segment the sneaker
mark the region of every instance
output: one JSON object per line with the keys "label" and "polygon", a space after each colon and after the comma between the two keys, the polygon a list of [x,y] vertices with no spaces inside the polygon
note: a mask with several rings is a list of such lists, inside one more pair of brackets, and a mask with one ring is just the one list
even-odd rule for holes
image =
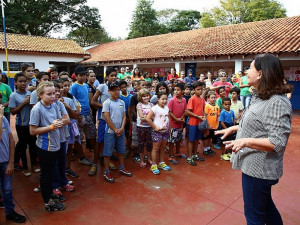
{"label": "sneaker", "polygon": [[17,213],[14,211],[13,212],[7,215],[6,216],[6,220],[8,220],[12,221],[16,223],[22,223],[26,222],[26,217]]}
{"label": "sneaker", "polygon": [[113,154],[110,158],[110,159],[114,161],[118,161],[118,157],[117,156]]}
{"label": "sneaker", "polygon": [[93,162],[92,162],[86,158],[83,159],[78,161],[80,162],[78,163],[89,166],[93,165]]}
{"label": "sneaker", "polygon": [[143,159],[146,160],[148,160],[148,156],[146,155],[144,155]]}
{"label": "sneaker", "polygon": [[198,155],[193,155],[192,157],[194,161],[204,161],[206,160]]}
{"label": "sneaker", "polygon": [[39,167],[35,167],[37,168],[34,168],[33,172],[38,173],[40,172],[40,168]]}
{"label": "sneaker", "polygon": [[34,188],[33,192],[34,191],[36,193],[40,192],[40,185],[37,186],[39,187]]}
{"label": "sneaker", "polygon": [[24,169],[23,174],[27,177],[31,176],[31,172],[29,170],[25,170]]}
{"label": "sneaker", "polygon": [[65,174],[74,178],[78,177],[78,174],[71,169],[72,168],[67,168],[65,173],[67,173]]}
{"label": "sneaker", "polygon": [[221,148],[219,144],[215,144],[213,147],[218,150],[220,150],[220,148]]}
{"label": "sneaker", "polygon": [[73,181],[72,180],[68,180],[68,184],[72,185],[73,183]]}
{"label": "sneaker", "polygon": [[187,163],[188,163],[193,166],[197,166],[196,162],[194,161],[192,157],[188,157],[190,158],[187,158]]}
{"label": "sneaker", "polygon": [[25,170],[22,168],[24,167],[18,164],[15,164],[14,166],[14,170],[21,171]]}
{"label": "sneaker", "polygon": [[56,188],[58,189],[53,189],[53,194],[56,196],[62,195],[62,191],[61,193],[60,189]]}
{"label": "sneaker", "polygon": [[160,172],[156,164],[155,164],[150,167],[150,171],[154,172],[152,173],[156,175],[160,174]]}
{"label": "sneaker", "polygon": [[75,190],[75,186],[72,185],[68,183],[69,184],[66,184],[62,189],[61,187],[62,190],[67,192],[71,192]]}
{"label": "sneaker", "polygon": [[65,208],[65,204],[61,203],[56,200],[50,199],[48,203],[46,204],[45,205],[45,210],[50,212],[57,211],[61,211]]}
{"label": "sneaker", "polygon": [[106,181],[110,183],[114,183],[115,182],[113,177],[112,177],[110,173],[106,173],[105,175],[104,173],[104,177]]}
{"label": "sneaker", "polygon": [[173,157],[175,156],[169,156],[168,160],[173,164],[178,164],[178,161]]}
{"label": "sneaker", "polygon": [[164,162],[160,162],[158,166],[159,169],[162,169],[166,171],[170,171],[172,169]]}
{"label": "sneaker", "polygon": [[114,164],[114,162],[113,164],[110,160],[109,165],[109,169],[112,170],[116,170],[116,168]]}
{"label": "sneaker", "polygon": [[53,193],[52,198],[53,200],[57,200],[58,202],[62,202],[66,200],[67,198],[65,196],[61,195],[54,195]]}
{"label": "sneaker", "polygon": [[222,154],[220,157],[222,160],[229,161],[230,160],[230,156],[229,158],[227,154]]}
{"label": "sneaker", "polygon": [[175,156],[181,158],[187,158],[187,156],[181,153],[176,153]]}
{"label": "sneaker", "polygon": [[95,164],[94,163],[88,173],[89,176],[92,176],[96,174],[97,172],[97,165]]}
{"label": "sneaker", "polygon": [[119,172],[129,177],[132,177],[132,173],[128,171],[124,168],[123,169],[119,169]]}
{"label": "sneaker", "polygon": [[133,157],[133,160],[137,163],[141,162],[140,161],[140,157],[136,155],[136,156]]}
{"label": "sneaker", "polygon": [[203,154],[207,156],[211,156],[216,154],[216,152],[210,149],[208,150],[203,152]]}
{"label": "sneaker", "polygon": [[4,205],[2,197],[0,200],[0,208],[5,208]]}

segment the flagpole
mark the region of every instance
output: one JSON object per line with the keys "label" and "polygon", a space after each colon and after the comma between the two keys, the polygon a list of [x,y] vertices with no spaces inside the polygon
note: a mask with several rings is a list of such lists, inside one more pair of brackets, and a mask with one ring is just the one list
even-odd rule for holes
{"label": "flagpole", "polygon": [[7,67],[7,73],[9,76],[9,66],[8,55],[7,46],[6,31],[5,19],[4,10],[4,5],[3,0],[1,0],[2,11],[3,25],[4,38],[5,48],[6,59]]}

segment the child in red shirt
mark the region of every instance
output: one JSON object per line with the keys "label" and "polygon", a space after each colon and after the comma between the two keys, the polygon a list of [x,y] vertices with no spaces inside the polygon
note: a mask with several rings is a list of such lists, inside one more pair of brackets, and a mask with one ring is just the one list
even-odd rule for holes
{"label": "child in red shirt", "polygon": [[205,161],[205,160],[197,155],[197,153],[198,143],[202,136],[202,132],[198,129],[198,126],[202,120],[205,120],[204,111],[205,105],[205,101],[203,97],[201,97],[203,90],[205,86],[205,84],[206,83],[197,81],[193,83],[194,92],[194,96],[191,97],[188,103],[187,110],[187,114],[190,118],[189,117],[188,128],[188,149],[189,157],[187,158],[187,162],[191,165],[195,166],[197,165],[195,161]]}

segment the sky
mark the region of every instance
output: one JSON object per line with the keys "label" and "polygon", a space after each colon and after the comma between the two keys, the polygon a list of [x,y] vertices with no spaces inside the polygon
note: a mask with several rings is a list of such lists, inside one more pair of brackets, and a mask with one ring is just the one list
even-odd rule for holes
{"label": "sky", "polygon": [[[133,12],[136,6],[137,0],[87,0],[87,3],[89,6],[98,8],[102,20],[101,24],[112,38],[121,38],[123,39],[127,37],[129,32],[129,24],[130,24]],[[202,12],[205,10],[209,10],[214,7],[219,5],[219,0],[154,0],[153,9],[160,10],[168,8],[172,8],[182,10],[196,10]],[[300,15],[300,0],[276,0],[279,2],[286,8],[288,17]]]}

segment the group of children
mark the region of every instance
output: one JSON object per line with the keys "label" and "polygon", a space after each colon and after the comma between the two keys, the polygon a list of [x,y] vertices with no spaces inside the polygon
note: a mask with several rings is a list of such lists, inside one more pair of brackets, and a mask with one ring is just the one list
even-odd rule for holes
{"label": "group of children", "polygon": [[[77,173],[71,169],[71,162],[72,154],[77,153],[80,163],[91,167],[88,173],[91,177],[96,174],[98,159],[104,166],[104,177],[106,181],[113,183],[114,179],[111,174],[111,170],[117,170],[111,159],[119,159],[119,172],[126,176],[131,177],[132,173],[125,168],[124,159],[129,157],[130,153],[134,153],[133,159],[144,169],[149,163],[151,173],[158,175],[162,170],[170,172],[171,168],[167,163],[178,164],[178,158],[186,158],[188,164],[196,166],[196,161],[206,161],[199,155],[198,146],[200,139],[204,155],[210,156],[215,154],[212,148],[214,142],[214,149],[222,149],[221,159],[230,160],[230,153],[226,151],[220,138],[214,135],[214,130],[223,129],[238,123],[243,107],[238,99],[239,89],[234,87],[230,91],[231,99],[226,96],[225,87],[219,86],[216,92],[206,89],[204,82],[196,81],[191,85],[187,85],[174,79],[167,82],[161,82],[157,79],[149,80],[142,79],[137,70],[133,76],[118,76],[115,68],[107,68],[106,73],[106,82],[95,87],[95,74],[93,70],[79,66],[75,68],[74,77],[77,81],[72,83],[68,74],[64,72],[59,74],[55,69],[37,74],[33,85],[32,76],[26,75],[26,71],[33,72],[33,67],[29,65],[24,71],[15,75],[14,81],[16,90],[10,95],[8,107],[12,115],[16,115],[16,129],[18,137],[18,143],[14,147],[8,121],[4,117],[4,108],[0,107],[0,118],[2,125],[2,140],[0,135],[0,143],[6,151],[4,155],[0,157],[0,165],[7,166],[6,173],[10,173],[14,163],[15,169],[22,169],[26,177],[32,175],[27,166],[26,150],[29,146],[31,167],[34,172],[40,172],[40,186],[36,189],[41,191],[46,210],[51,211],[63,210],[65,206],[62,202],[66,199],[62,194],[61,190],[72,191],[76,188],[69,182],[66,176],[77,177]],[[85,157],[82,145],[84,140],[94,155],[93,161]],[[185,135],[187,139],[187,156],[180,151]],[[5,200],[7,196],[6,190],[2,186],[4,204],[6,208],[9,203]],[[11,210],[6,213],[8,219],[10,214],[15,211]],[[166,161],[165,151],[169,151],[169,156]],[[95,116],[97,110],[97,127]],[[22,166],[18,163],[22,160]]]}

